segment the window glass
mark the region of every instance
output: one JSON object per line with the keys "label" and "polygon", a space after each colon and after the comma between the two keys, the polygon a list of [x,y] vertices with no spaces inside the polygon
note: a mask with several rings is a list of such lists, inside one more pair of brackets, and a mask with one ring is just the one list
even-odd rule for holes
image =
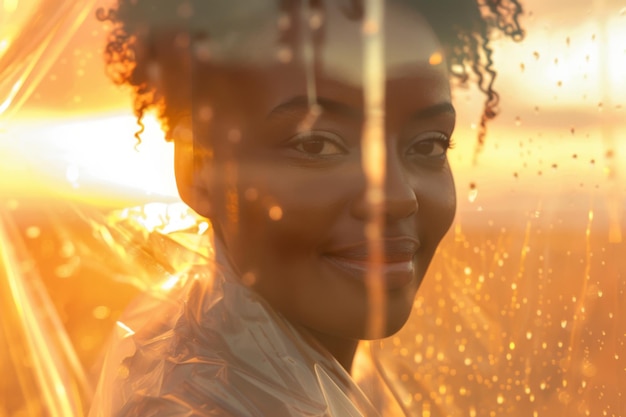
{"label": "window glass", "polygon": [[[454,175],[457,203],[455,220],[439,246],[413,304],[410,317],[399,332],[381,340],[362,343],[351,373],[366,392],[374,363],[378,377],[406,415],[457,416],[619,416],[626,415],[626,329],[624,299],[626,287],[626,183],[624,178],[626,167],[626,6],[618,0],[523,1],[521,24],[526,34],[520,43],[494,31],[495,89],[500,97],[497,117],[487,123],[487,135],[482,139],[480,124],[485,98],[472,75],[466,87],[453,82],[452,98],[456,113],[456,125],[448,158]],[[118,318],[136,296],[157,284],[166,287],[179,268],[191,260],[184,250],[203,251],[193,239],[154,240],[149,233],[194,228],[198,235],[210,228],[207,222],[189,214],[176,189],[173,142],[167,141],[156,111],[145,113],[141,138],[129,90],[115,85],[105,72],[104,49],[113,23],[96,19],[96,9],[111,5],[106,1],[0,0],[0,324],[1,416],[87,415],[109,336],[124,325]],[[328,153],[328,159],[343,153],[334,133],[327,133],[323,143],[292,144],[285,158],[302,160],[304,153]],[[340,125],[359,139],[361,125],[337,117],[326,120],[328,132]],[[288,221],[288,208],[268,202],[268,216],[275,221]],[[178,80],[182,89],[203,87],[194,77]],[[235,144],[241,132],[234,127],[225,135]],[[151,251],[136,250],[139,240],[149,242]],[[233,172],[223,167],[224,177],[235,181]],[[288,60],[292,51],[283,49],[279,58]],[[258,190],[250,188],[246,198],[254,199]]]}

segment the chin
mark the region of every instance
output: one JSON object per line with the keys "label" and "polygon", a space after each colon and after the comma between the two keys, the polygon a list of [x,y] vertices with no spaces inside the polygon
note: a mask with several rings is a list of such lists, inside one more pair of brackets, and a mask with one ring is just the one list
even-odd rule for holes
{"label": "chin", "polygon": [[372,340],[383,339],[392,336],[402,329],[407,322],[412,310],[412,302],[400,301],[395,301],[391,298],[387,300],[388,304],[386,311],[387,316],[381,333],[377,335],[368,334],[367,330],[367,322],[363,321],[361,328],[362,330],[356,338],[363,340]]}

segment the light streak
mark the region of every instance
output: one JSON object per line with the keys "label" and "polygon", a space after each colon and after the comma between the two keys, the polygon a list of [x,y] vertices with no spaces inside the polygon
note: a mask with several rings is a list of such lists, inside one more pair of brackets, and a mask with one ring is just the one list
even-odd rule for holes
{"label": "light streak", "polygon": [[[0,278],[1,298],[8,297],[3,302],[3,317],[1,323],[5,332],[12,335],[12,353],[24,353],[30,360],[31,367],[26,371],[32,374],[39,391],[39,395],[47,413],[50,417],[82,416],[82,406],[79,394],[90,396],[90,390],[84,373],[48,295],[43,289],[43,285],[34,271],[24,271],[25,259],[18,244],[18,235],[4,215],[0,215]],[[23,363],[25,357],[14,357],[15,364]],[[19,378],[22,385],[29,382]],[[69,364],[70,369],[65,368],[64,364]],[[22,377],[21,373],[18,369],[18,377]],[[12,310],[14,314],[6,314]],[[70,376],[69,370],[75,374]],[[23,352],[19,349],[21,343]]]}
{"label": "light streak", "polygon": [[362,140],[362,163],[367,182],[366,200],[369,208],[369,216],[366,232],[371,258],[366,280],[369,305],[366,335],[371,338],[378,338],[383,334],[386,320],[386,299],[384,295],[382,277],[383,248],[381,243],[384,223],[384,188],[386,164],[386,151],[384,138],[385,124],[385,92],[384,21],[384,2],[380,0],[366,0],[365,5],[365,13],[363,26],[364,58],[364,80],[365,122]]}

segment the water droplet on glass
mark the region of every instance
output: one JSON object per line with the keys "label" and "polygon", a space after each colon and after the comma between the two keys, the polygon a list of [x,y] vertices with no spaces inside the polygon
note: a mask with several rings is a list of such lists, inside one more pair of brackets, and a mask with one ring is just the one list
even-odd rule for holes
{"label": "water droplet on glass", "polygon": [[280,16],[277,23],[279,29],[283,31],[288,30],[291,26],[291,17],[287,14],[285,13]]}
{"label": "water droplet on glass", "polygon": [[281,207],[279,206],[272,206],[269,211],[269,215],[272,220],[277,221],[283,218],[283,211]]}
{"label": "water droplet on glass", "polygon": [[245,192],[245,198],[249,201],[256,201],[258,198],[259,193],[258,193],[257,189],[253,188],[248,188]]}
{"label": "water droplet on glass", "polygon": [[35,239],[39,237],[41,233],[41,231],[39,227],[35,226],[31,226],[26,229],[26,236],[31,239]]}
{"label": "water droplet on glass", "polygon": [[242,136],[240,130],[235,128],[236,129],[231,129],[228,133],[228,138],[229,142],[236,144],[240,144]]}
{"label": "water droplet on glass", "polygon": [[202,122],[207,122],[211,120],[213,116],[213,111],[211,107],[207,105],[204,105],[199,108],[198,112],[198,116]]}
{"label": "water droplet on glass", "polygon": [[103,320],[109,317],[111,312],[110,308],[106,306],[101,305],[94,308],[92,312],[93,317],[99,320]]}
{"label": "water droplet on glass", "polygon": [[309,27],[313,30],[317,30],[321,28],[324,19],[322,14],[318,12],[312,14],[312,15],[309,19]]}
{"label": "water droplet on glass", "polygon": [[249,287],[255,284],[257,279],[255,274],[251,272],[247,272],[242,275],[242,282],[244,285]]}
{"label": "water droplet on glass", "polygon": [[278,49],[277,54],[277,58],[279,62],[283,63],[287,63],[291,62],[293,58],[293,54],[292,49],[288,46],[282,46]]}
{"label": "water droplet on glass", "polygon": [[185,33],[178,33],[175,38],[174,42],[177,47],[181,49],[186,49],[189,47],[190,43],[190,39],[189,34]]}
{"label": "water droplet on glass", "polygon": [[74,269],[71,264],[64,264],[57,267],[56,267],[54,271],[55,275],[59,278],[65,279],[71,277],[74,270]]}
{"label": "water droplet on glass", "polygon": [[60,256],[64,258],[68,258],[72,257],[75,253],[75,247],[71,240],[67,240],[63,242],[59,251]]}
{"label": "water droplet on glass", "polygon": [[468,199],[470,203],[474,203],[476,200],[478,195],[478,191],[476,185],[473,183],[471,183],[470,186],[469,194],[468,195]]}
{"label": "water droplet on glass", "polygon": [[443,61],[443,57],[441,53],[439,52],[434,52],[429,58],[429,64],[433,66],[435,66],[441,64]]}
{"label": "water droplet on glass", "polygon": [[208,62],[211,57],[211,47],[209,39],[201,39],[203,40],[196,41],[193,46],[195,56],[198,61],[203,62]]}
{"label": "water droplet on glass", "polygon": [[380,29],[378,25],[375,21],[372,20],[368,20],[363,22],[363,33],[369,35],[375,34],[379,32]]}

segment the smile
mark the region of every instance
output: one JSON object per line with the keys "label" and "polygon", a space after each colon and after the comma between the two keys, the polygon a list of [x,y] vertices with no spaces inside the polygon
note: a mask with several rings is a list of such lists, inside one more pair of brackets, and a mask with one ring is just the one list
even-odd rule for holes
{"label": "smile", "polygon": [[377,273],[382,285],[387,290],[401,289],[410,283],[415,278],[415,256],[419,248],[419,242],[411,238],[394,238],[381,241],[380,246],[382,250],[380,260],[376,261],[367,242],[362,242],[325,253],[323,258],[336,269],[349,276],[366,284],[369,272]]}

